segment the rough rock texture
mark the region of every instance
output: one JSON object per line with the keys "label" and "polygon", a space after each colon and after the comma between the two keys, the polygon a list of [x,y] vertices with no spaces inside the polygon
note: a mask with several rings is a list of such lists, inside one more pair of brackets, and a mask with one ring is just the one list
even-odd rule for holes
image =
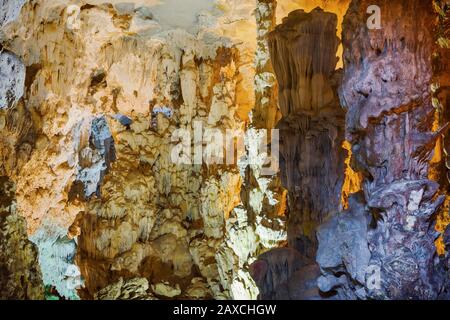
{"label": "rough rock texture", "polygon": [[23,95],[23,92],[25,80],[25,68],[23,64],[17,56],[10,52],[6,51],[2,51],[0,54],[0,67],[2,79],[0,86],[0,109],[8,109],[14,106]]}
{"label": "rough rock texture", "polygon": [[[437,44],[433,57],[433,83],[432,87],[433,95],[433,105],[437,111],[437,123],[441,126],[450,121],[450,112],[448,107],[450,99],[450,79],[449,75],[450,61],[450,3],[447,1],[438,0],[433,2],[436,13],[438,17],[435,29],[435,40]],[[446,199],[437,220],[437,224],[436,229],[443,234],[436,243],[438,251],[440,255],[442,264],[442,272],[446,274],[444,289],[440,296],[440,299],[450,300],[450,294],[450,213],[450,199],[448,192],[450,186],[449,171],[450,167],[449,158],[450,142],[447,131],[439,141],[434,158],[434,165],[432,173],[437,173],[432,177],[437,181],[439,181],[442,192],[447,193]]]}
{"label": "rough rock texture", "polygon": [[[433,45],[432,25],[434,16],[429,2],[420,0],[408,1],[401,0],[381,1],[352,1],[343,25],[344,65],[345,73],[340,95],[342,103],[347,109],[346,130],[347,140],[352,144],[352,167],[364,175],[363,188],[364,196],[352,200],[349,206],[349,214],[338,215],[321,228],[317,260],[323,273],[318,286],[325,292],[336,290],[339,298],[362,299],[435,299],[441,289],[441,274],[436,271],[436,250],[434,244],[437,234],[434,229],[435,215],[445,197],[437,195],[439,184],[428,180],[429,163],[439,131],[433,132],[434,111],[431,101],[430,83],[432,75],[431,60]],[[380,5],[383,25],[381,30],[369,30],[366,25],[368,5]],[[329,243],[335,243],[335,250],[330,250]]]}
{"label": "rough rock texture", "polygon": [[1,177],[0,180],[0,300],[7,299],[44,299],[44,288],[42,280],[40,268],[37,262],[37,247],[27,239],[25,219],[17,214],[14,183],[10,181],[7,177]]}
{"label": "rough rock texture", "polygon": [[146,278],[136,278],[125,281],[121,277],[118,282],[110,285],[108,287],[104,288],[95,294],[95,299],[98,300],[153,300],[155,299],[152,295],[147,292],[149,288],[149,284]]}
{"label": "rough rock texture", "polygon": [[257,297],[261,300],[302,300],[321,299],[317,283],[317,279],[320,273],[317,265],[311,260],[301,255],[297,250],[289,248],[278,248],[265,253],[259,256],[257,261],[250,266],[251,274],[260,290],[260,295]]}
{"label": "rough rock texture", "polygon": [[344,151],[341,147],[344,137],[344,114],[339,105],[334,81],[339,77],[335,72],[337,44],[336,29],[337,17],[333,14],[324,12],[318,8],[309,13],[299,10],[291,12],[275,30],[269,34],[269,46],[272,61],[279,86],[279,104],[283,117],[277,126],[280,130],[281,176],[283,184],[289,191],[288,248],[274,249],[259,256],[257,261],[252,264],[251,273],[260,290],[259,299],[321,299],[316,281],[320,270],[313,260],[317,247],[316,230],[326,216],[340,206],[342,185],[344,178]]}
{"label": "rough rock texture", "polygon": [[[370,253],[367,241],[367,235],[369,222],[369,215],[365,208],[364,198],[361,193],[352,195],[349,199],[349,209],[332,217],[325,223],[319,227],[318,233],[319,249],[317,253],[317,262],[321,269],[323,276],[318,279],[318,286],[322,292],[329,292],[338,288],[339,294],[339,299],[350,299],[361,298],[363,294],[360,287],[354,285],[354,281],[348,281],[348,276],[345,274],[338,274],[338,270],[345,270],[356,283],[365,283],[366,275],[366,269],[370,259]],[[336,270],[336,274],[329,275],[329,270]]]}
{"label": "rough rock texture", "polygon": [[269,33],[274,29],[276,22],[276,15],[277,1],[273,0],[257,0],[255,13],[257,30],[257,45],[255,57],[255,86],[256,90],[255,95],[255,105],[252,122],[255,127],[260,128],[274,128],[281,116],[277,104],[277,84],[270,56],[268,38]]}
{"label": "rough rock texture", "polygon": [[[37,261],[38,254],[36,246],[28,240],[26,229],[27,222],[19,213],[16,195],[16,184],[9,177],[15,175],[29,159],[35,141],[33,125],[30,112],[25,108],[23,100],[25,79],[25,67],[21,59],[11,52],[0,47],[0,127],[1,133],[0,142],[1,146],[0,153],[0,202],[1,207],[0,214],[0,299],[44,299],[44,289],[40,267]],[[5,2],[3,4],[7,10],[12,10],[11,14],[17,14],[17,9],[14,2]],[[0,15],[0,26],[7,22],[10,14]]]}
{"label": "rough rock texture", "polygon": [[339,77],[339,73],[335,73],[337,59],[336,52],[339,40],[336,36],[337,17],[318,8],[309,13],[299,10],[291,12],[270,35],[269,40],[270,51],[279,86],[279,104],[283,117],[277,126],[280,130],[281,175],[283,184],[289,191],[289,206],[288,235],[289,245],[310,258],[314,258],[317,247],[315,231],[326,216],[340,207],[342,185],[344,178],[344,164],[345,154],[342,144],[344,140],[344,113],[338,102],[335,82]]}
{"label": "rough rock texture", "polygon": [[12,21],[16,19],[20,12],[20,10],[25,0],[1,0],[0,3],[1,8],[2,8],[0,12],[0,27],[1,27]]}
{"label": "rough rock texture", "polygon": [[439,271],[443,273],[443,287],[438,299],[443,300],[449,300],[450,298],[450,241],[450,224],[444,231],[442,237],[442,241],[444,249],[444,253],[440,257],[440,267]]}
{"label": "rough rock texture", "polygon": [[443,268],[442,267],[442,272],[446,274],[444,285],[444,289],[440,296],[440,298],[446,300],[450,300],[450,225],[448,225],[443,235],[443,240],[444,246],[446,250],[445,256],[442,262]]}
{"label": "rough rock texture", "polygon": [[[314,262],[317,226],[341,206],[345,153],[342,149],[344,116],[336,95],[341,73],[335,69],[340,50],[336,36],[350,0],[198,0],[194,1],[116,0],[0,0],[0,175],[5,182],[4,213],[0,215],[0,272],[0,298],[43,298],[42,281],[67,299],[253,299],[257,297],[271,299],[375,298],[380,299],[449,297],[450,279],[440,275],[449,271],[448,227],[441,240],[440,265],[434,258],[434,215],[443,199],[437,196],[442,177],[428,170],[432,148],[447,121],[448,79],[446,50],[438,53],[434,71],[430,69],[433,38],[445,49],[448,25],[444,17],[449,5],[437,0],[441,31],[431,36],[431,1],[353,1],[345,23],[346,72],[340,101],[348,108],[347,137],[351,146],[353,172],[348,168],[342,194],[344,207],[350,190],[360,190],[359,177],[364,175],[363,192],[349,197],[348,210],[332,217],[319,230],[318,267]],[[237,152],[237,163],[176,164],[170,159],[178,138],[195,153],[193,129],[245,130],[244,149],[251,153],[257,145],[273,146],[257,128],[272,129],[281,116],[281,173],[264,175],[265,156],[250,165],[246,156]],[[368,5],[381,5],[383,30],[369,31],[365,26]],[[443,137],[441,158],[447,164],[447,139]],[[275,23],[299,7],[272,33]],[[318,5],[335,15],[318,10],[305,13]],[[176,137],[179,128],[191,131],[190,140],[185,132]],[[290,248],[271,249],[286,245],[286,223]],[[274,72],[279,82],[279,110]],[[436,121],[432,104],[441,116]],[[443,232],[446,225],[443,220],[438,229]],[[218,140],[213,133],[207,139]]]}
{"label": "rough rock texture", "polygon": [[[228,130],[245,129],[250,121],[249,112],[254,106],[256,26],[252,13],[255,8],[255,1],[198,1],[193,5],[170,0],[158,7],[152,0],[126,4],[115,1],[104,5],[102,1],[40,1],[28,0],[20,3],[9,1],[2,7],[0,41],[5,54],[17,56],[16,72],[11,72],[12,65],[7,61],[1,96],[8,106],[3,123],[7,129],[1,139],[2,171],[17,184],[17,210],[27,220],[28,234],[37,245],[45,284],[53,287],[66,298],[94,298],[99,291],[123,281],[144,277],[148,282],[147,293],[163,298],[256,298],[258,291],[247,266],[260,253],[284,243],[286,239],[284,217],[285,193],[271,177],[266,178],[260,172],[263,162],[254,165],[251,176],[245,161],[229,166],[218,163],[197,165],[172,163],[172,149],[179,141],[173,140],[177,129],[188,129],[195,140],[192,130],[199,125],[205,129]],[[248,148],[260,138],[256,132],[245,139]],[[190,146],[193,141],[182,142]]]}
{"label": "rough rock texture", "polygon": [[[450,2],[437,0],[433,2],[437,17],[437,21],[434,32],[434,38],[437,44],[433,56],[433,81],[432,85],[433,99],[433,107],[435,107],[437,116],[435,122],[435,126],[442,126],[450,121],[450,109],[448,108],[450,100],[450,77],[449,73],[450,67]],[[442,192],[447,194],[450,187],[450,160],[449,156],[450,146],[450,140],[447,132],[439,139],[430,168],[430,179],[434,180],[439,182]],[[450,222],[450,198],[448,194],[437,220],[437,224],[436,229],[442,233]],[[441,236],[437,242],[438,252],[442,255],[445,251],[444,245]]]}
{"label": "rough rock texture", "polygon": [[[338,21],[337,25],[336,34],[340,38],[342,31],[342,23],[345,15],[348,9],[351,0],[278,0],[277,3],[277,24],[281,24],[283,19],[290,13],[295,10],[302,9],[306,12],[309,12],[318,7],[322,8],[325,12],[334,13],[337,17]],[[337,55],[338,57],[342,57],[343,49],[341,43],[338,48]],[[336,66],[341,69],[343,65],[341,58]]]}

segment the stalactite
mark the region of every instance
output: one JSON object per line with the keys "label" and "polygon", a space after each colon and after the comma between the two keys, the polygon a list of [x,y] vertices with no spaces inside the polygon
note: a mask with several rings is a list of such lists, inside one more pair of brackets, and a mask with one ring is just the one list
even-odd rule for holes
{"label": "stalactite", "polygon": [[[348,211],[330,219],[320,228],[317,260],[321,268],[322,276],[319,280],[319,288],[326,292],[337,291],[339,299],[436,299],[442,287],[442,274],[437,271],[436,259],[434,217],[445,197],[438,195],[439,184],[428,179],[429,164],[436,140],[445,128],[432,132],[434,117],[430,88],[432,72],[431,61],[433,42],[433,13],[430,1],[414,0],[364,0],[352,2],[344,21],[343,31],[344,61],[345,74],[340,92],[341,101],[347,109],[346,128],[346,137],[352,146],[352,167],[363,174],[363,192],[351,197]],[[368,29],[366,10],[371,4],[381,7],[382,29]]]}
{"label": "stalactite", "polygon": [[336,86],[340,73],[335,71],[337,61],[336,52],[339,40],[336,36],[337,17],[318,8],[308,14],[302,10],[293,11],[269,36],[270,51],[279,85],[279,103],[283,117],[278,126],[281,138],[280,148],[282,160],[281,165],[283,185],[289,190],[290,212],[288,226],[289,245],[312,259],[315,255],[317,245],[315,231],[326,216],[340,207],[341,190],[344,177],[344,165],[345,153],[342,147],[344,139],[344,114],[337,99]]}
{"label": "stalactite", "polygon": [[339,40],[336,36],[337,17],[318,8],[307,14],[302,10],[293,11],[269,36],[269,46],[272,61],[279,85],[279,103],[283,117],[276,127],[280,129],[281,177],[284,187],[289,190],[288,248],[274,249],[261,255],[251,266],[251,273],[260,290],[259,299],[321,299],[316,283],[320,271],[314,261],[317,244],[316,239],[316,229],[326,216],[340,207],[341,191],[344,175],[344,165],[345,153],[342,147],[344,139],[344,114],[339,105],[336,92],[336,84],[339,78],[339,72],[335,72],[336,62],[336,51]]}

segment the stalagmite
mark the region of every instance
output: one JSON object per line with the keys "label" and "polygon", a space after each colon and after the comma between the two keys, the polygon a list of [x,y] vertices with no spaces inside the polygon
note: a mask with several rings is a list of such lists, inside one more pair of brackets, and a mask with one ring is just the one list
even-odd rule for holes
{"label": "stalagmite", "polygon": [[337,61],[336,52],[339,40],[336,36],[337,17],[318,8],[309,13],[299,10],[291,12],[271,34],[269,39],[270,51],[279,86],[279,103],[283,117],[277,126],[280,130],[281,173],[283,184],[289,191],[289,203],[288,238],[290,247],[295,248],[307,257],[314,258],[317,247],[315,231],[317,227],[327,215],[335,211],[340,205],[341,190],[344,176],[344,163],[345,153],[341,146],[344,139],[344,114],[337,98],[336,83],[339,78],[339,73],[335,71]]}
{"label": "stalagmite", "polygon": [[341,191],[344,175],[344,151],[341,147],[344,136],[344,114],[338,102],[335,82],[340,76],[335,70],[337,60],[336,52],[339,41],[336,36],[337,17],[318,8],[309,13],[299,10],[291,12],[269,36],[269,46],[272,61],[279,85],[279,104],[283,117],[277,126],[280,130],[281,176],[284,185],[289,191],[289,217],[287,227],[289,248],[274,249],[261,255],[251,266],[251,273],[260,290],[259,299],[321,299],[316,282],[319,271],[314,259],[317,246],[316,237],[316,229],[326,216],[340,207]]}
{"label": "stalagmite", "polygon": [[[363,193],[352,197],[349,207],[349,212],[337,215],[321,227],[319,234],[319,248],[317,259],[323,273],[318,286],[325,292],[336,291],[340,299],[436,299],[442,287],[442,274],[436,270],[436,250],[434,244],[437,234],[434,229],[435,215],[444,198],[436,193],[440,185],[428,179],[429,162],[436,140],[442,131],[433,132],[434,111],[431,101],[430,83],[432,75],[431,60],[433,45],[433,16],[432,7],[428,1],[417,0],[371,1],[352,1],[345,19],[343,29],[344,61],[345,74],[340,92],[341,101],[347,109],[346,128],[346,137],[352,145],[352,167],[364,175]],[[381,7],[382,29],[368,29],[366,10],[371,4]]]}

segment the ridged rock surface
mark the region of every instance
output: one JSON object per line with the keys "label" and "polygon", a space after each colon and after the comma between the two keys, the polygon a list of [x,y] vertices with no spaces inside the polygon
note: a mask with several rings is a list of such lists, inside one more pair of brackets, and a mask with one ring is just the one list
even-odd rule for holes
{"label": "ridged rock surface", "polygon": [[[187,0],[0,0],[0,205],[0,299],[43,299],[45,286],[48,292],[66,299],[130,300],[171,299],[450,299],[448,206],[440,194],[448,191],[448,140],[445,126],[448,121],[448,5],[442,0],[431,1],[415,0]],[[173,149],[180,141],[194,153],[199,137],[192,131],[200,126],[213,145],[223,150],[215,133],[235,130],[239,136],[232,142],[243,147],[234,163],[177,164],[172,161]],[[266,157],[248,164],[250,154],[263,145],[276,154],[276,133],[257,130],[280,128],[280,169],[265,175]],[[368,7],[375,4],[381,6],[382,30],[367,29]],[[435,216],[439,211],[441,215],[437,228],[441,233],[436,256]],[[343,29],[343,46],[337,39]],[[340,102],[336,92],[341,84]],[[437,153],[430,164],[433,148]],[[353,156],[349,160],[343,147]]]}
{"label": "ridged rock surface", "polygon": [[[443,201],[443,196],[437,195],[439,184],[428,180],[429,162],[440,131],[433,132],[434,111],[431,100],[431,80],[432,76],[431,59],[433,48],[433,13],[431,4],[427,1],[416,0],[412,1],[401,0],[381,1],[353,1],[345,18],[343,27],[344,67],[345,72],[340,97],[347,110],[346,127],[346,137],[352,146],[352,167],[363,174],[363,196],[354,196],[350,203],[348,213],[336,216],[322,227],[319,234],[319,250],[317,258],[323,275],[319,281],[319,288],[326,292],[336,290],[340,299],[436,299],[442,287],[442,274],[436,271],[436,250],[434,242],[438,235],[434,229],[435,215]],[[366,8],[371,5],[377,5],[381,8],[382,28],[370,30],[367,26]]]}
{"label": "ridged rock surface", "polygon": [[1,177],[0,180],[0,300],[18,300],[31,299],[38,300],[44,298],[44,288],[40,268],[37,259],[37,247],[27,239],[26,226],[25,219],[16,213],[15,186],[7,177]]}
{"label": "ridged rock surface", "polygon": [[335,72],[337,60],[336,53],[339,40],[336,36],[337,16],[317,8],[309,13],[299,10],[291,12],[270,35],[269,40],[270,51],[279,86],[279,104],[283,117],[277,126],[280,130],[281,175],[283,184],[289,191],[289,203],[288,238],[290,247],[294,248],[309,258],[314,258],[317,249],[316,230],[326,216],[340,207],[342,185],[344,178],[344,166],[345,152],[342,146],[344,139],[344,113],[339,104],[336,89],[336,82],[339,78],[339,72]]}
{"label": "ridged rock surface", "polygon": [[257,261],[252,264],[250,268],[251,274],[260,290],[260,294],[257,299],[264,300],[305,300],[322,299],[317,284],[317,279],[320,273],[318,267],[313,260],[307,258],[294,249],[288,248],[277,248],[269,251],[259,256]]}
{"label": "ridged rock surface", "polygon": [[317,285],[319,269],[314,260],[317,247],[316,230],[326,217],[340,207],[342,185],[344,178],[344,165],[345,153],[342,145],[344,138],[344,114],[338,102],[335,82],[339,77],[339,73],[335,71],[337,61],[336,52],[339,40],[336,36],[337,17],[318,8],[308,13],[302,10],[293,11],[269,35],[268,40],[272,62],[279,86],[279,101],[282,117],[277,126],[280,130],[281,178],[283,185],[289,192],[289,217],[287,222],[288,244],[289,248],[274,249],[259,256],[257,261],[251,265],[251,273],[260,290],[259,299],[321,299]]}
{"label": "ridged rock surface", "polygon": [[[449,42],[450,36],[450,3],[439,0],[434,2],[434,7],[437,16],[436,20],[437,22],[434,31],[434,38],[437,44],[433,56],[433,80],[432,87],[433,97],[432,101],[437,113],[435,124],[437,126],[442,126],[450,121],[450,109],[447,107],[450,102],[450,75],[448,71],[450,70],[450,46]],[[450,145],[450,141],[448,131],[438,141],[435,153],[431,163],[430,172],[431,179],[439,182],[442,192],[447,194],[450,187],[450,159],[449,155]],[[448,194],[437,220],[437,230],[443,233],[450,220],[450,216],[448,213],[450,210],[450,198]],[[437,245],[439,254],[444,254],[445,248],[441,237],[437,240]]]}
{"label": "ridged rock surface", "polygon": [[[286,239],[284,215],[285,193],[273,179],[259,174],[262,164],[254,164],[251,176],[246,162],[227,166],[221,164],[179,165],[171,161],[172,148],[178,141],[172,139],[177,129],[191,130],[198,125],[224,133],[228,129],[246,129],[250,122],[249,112],[255,105],[254,91],[257,19],[251,15],[256,5],[253,1],[197,1],[193,4],[168,1],[159,6],[152,0],[125,4],[120,1],[105,4],[101,1],[3,1],[0,38],[3,51],[0,61],[6,81],[1,80],[0,97],[5,116],[0,124],[9,128],[1,138],[2,173],[15,182],[18,213],[26,219],[28,235],[38,246],[44,283],[53,287],[65,298],[126,297],[127,293],[109,296],[107,290],[129,292],[126,281],[146,278],[145,292],[153,298],[256,298],[258,290],[249,273],[248,265],[260,253],[284,243]],[[256,131],[245,139],[247,148],[260,138]],[[247,194],[256,195],[251,201]]]}

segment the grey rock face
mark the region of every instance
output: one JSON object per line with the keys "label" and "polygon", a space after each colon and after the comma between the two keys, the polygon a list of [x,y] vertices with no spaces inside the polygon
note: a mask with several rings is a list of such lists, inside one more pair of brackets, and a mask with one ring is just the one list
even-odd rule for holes
{"label": "grey rock face", "polygon": [[0,85],[0,109],[7,109],[12,108],[23,95],[24,94],[25,74],[26,70],[24,65],[18,57],[12,53],[7,51],[0,51],[0,76],[1,80]]}
{"label": "grey rock face", "polygon": [[100,189],[104,176],[109,170],[112,163],[116,159],[114,141],[108,126],[105,116],[100,116],[93,119],[91,123],[89,142],[90,145],[80,151],[81,167],[76,180],[71,189],[71,198],[78,197],[84,200],[88,199],[94,195],[94,194],[100,197]]}
{"label": "grey rock face", "polygon": [[[320,231],[318,261],[323,276],[319,284],[322,290],[329,291],[337,289],[340,298],[359,299],[436,299],[441,291],[444,275],[437,271],[436,249],[434,244],[437,234],[434,230],[435,215],[443,201],[444,196],[438,196],[438,184],[428,180],[429,163],[436,139],[441,134],[432,132],[434,112],[430,92],[433,18],[432,5],[421,0],[367,1],[352,1],[344,22],[343,35],[345,72],[340,94],[342,103],[347,109],[346,136],[352,147],[352,167],[364,175],[363,187],[364,201],[350,203],[349,216],[327,223]],[[379,30],[368,30],[366,23],[367,19],[366,8],[373,4],[379,5],[383,13],[383,28]],[[346,231],[350,226],[354,227],[354,238],[350,238]],[[335,242],[334,251],[327,248]]]}
{"label": "grey rock face", "polygon": [[[367,235],[369,224],[369,216],[365,209],[364,199],[362,194],[357,194],[350,197],[349,202],[350,209],[332,217],[319,228],[318,233],[319,249],[317,255],[317,262],[324,271],[324,275],[319,278],[318,285],[321,291],[328,292],[332,290],[336,290],[340,299],[357,298],[356,293],[365,286],[365,271],[368,267],[370,258],[370,253],[367,241]],[[329,273],[338,274],[342,272],[344,269],[346,273],[339,276],[330,276]]]}
{"label": "grey rock face", "polygon": [[116,114],[118,115],[114,115],[113,118],[117,120],[122,125],[128,128],[129,128],[133,121],[128,117],[124,115],[120,114]]}
{"label": "grey rock face", "polygon": [[92,122],[90,142],[100,154],[104,160],[106,168],[109,168],[111,164],[116,158],[115,152],[114,141],[111,133],[109,129],[108,124],[104,115],[99,117],[95,118]]}

